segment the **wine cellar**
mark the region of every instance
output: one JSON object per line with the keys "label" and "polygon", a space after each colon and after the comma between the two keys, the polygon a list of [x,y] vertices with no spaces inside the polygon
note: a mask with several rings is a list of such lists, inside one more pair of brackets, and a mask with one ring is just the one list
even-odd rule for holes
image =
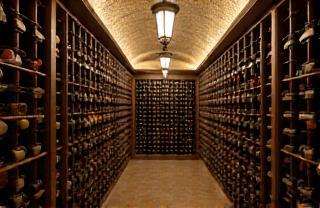
{"label": "wine cellar", "polygon": [[320,205],[320,94],[320,0],[260,0],[224,1],[168,0],[143,1],[84,0],[0,0],[0,208],[83,207],[140,207],[234,208],[316,208]]}

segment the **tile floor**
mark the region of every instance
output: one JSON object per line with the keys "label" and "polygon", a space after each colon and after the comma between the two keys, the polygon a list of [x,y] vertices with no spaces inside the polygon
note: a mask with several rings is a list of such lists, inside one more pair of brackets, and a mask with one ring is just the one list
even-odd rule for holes
{"label": "tile floor", "polygon": [[117,183],[102,207],[105,208],[222,208],[230,206],[230,202],[224,194],[201,160],[131,160]]}

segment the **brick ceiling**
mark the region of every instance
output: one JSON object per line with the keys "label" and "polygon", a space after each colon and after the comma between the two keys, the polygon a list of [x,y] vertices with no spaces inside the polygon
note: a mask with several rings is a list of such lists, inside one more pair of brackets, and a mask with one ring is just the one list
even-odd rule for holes
{"label": "brick ceiling", "polygon": [[[173,56],[170,69],[184,69],[195,70],[204,60],[226,31],[237,16],[250,0],[177,0],[180,10],[176,18],[172,40],[168,47]],[[86,0],[101,19],[135,70],[146,69],[150,70],[155,69],[160,69],[160,65],[158,55],[162,47],[157,41],[156,24],[155,19],[150,9],[154,0]]]}

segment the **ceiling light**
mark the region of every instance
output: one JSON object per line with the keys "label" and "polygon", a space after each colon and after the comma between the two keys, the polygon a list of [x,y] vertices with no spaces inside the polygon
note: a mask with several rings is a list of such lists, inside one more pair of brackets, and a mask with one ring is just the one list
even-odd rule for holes
{"label": "ceiling light", "polygon": [[163,70],[162,68],[163,77],[166,78],[168,77],[168,72],[170,71],[166,68],[164,68]]}
{"label": "ceiling light", "polygon": [[160,43],[164,45],[165,48],[169,43],[172,37],[173,32],[173,28],[175,16],[178,12],[179,11],[179,7],[175,0],[160,0],[162,1],[157,1],[151,8],[153,14],[155,15],[156,19],[157,27],[158,39]]}
{"label": "ceiling light", "polygon": [[161,53],[160,54],[160,62],[161,68],[165,69],[169,69],[171,60],[172,53],[165,51]]}

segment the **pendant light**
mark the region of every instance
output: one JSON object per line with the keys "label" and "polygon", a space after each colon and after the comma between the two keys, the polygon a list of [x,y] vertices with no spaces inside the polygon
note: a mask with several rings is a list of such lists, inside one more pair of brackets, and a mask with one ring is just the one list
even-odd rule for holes
{"label": "pendant light", "polygon": [[172,55],[173,54],[167,51],[162,51],[164,52],[160,53],[160,64],[162,69],[169,69]]}
{"label": "pendant light", "polygon": [[169,76],[168,75],[169,70],[167,68],[163,68],[162,71],[163,76],[165,79]]}
{"label": "pendant light", "polygon": [[167,78],[168,76],[169,69],[172,55],[173,54],[167,51],[162,51],[164,52],[160,53],[160,64],[162,69],[162,73],[164,78]]}
{"label": "pendant light", "polygon": [[175,17],[175,16],[179,11],[179,7],[175,0],[157,0],[155,4],[152,5],[151,9],[156,18],[157,28],[158,39],[161,44],[166,48],[166,47],[169,43],[172,37],[173,32],[173,28]]}

